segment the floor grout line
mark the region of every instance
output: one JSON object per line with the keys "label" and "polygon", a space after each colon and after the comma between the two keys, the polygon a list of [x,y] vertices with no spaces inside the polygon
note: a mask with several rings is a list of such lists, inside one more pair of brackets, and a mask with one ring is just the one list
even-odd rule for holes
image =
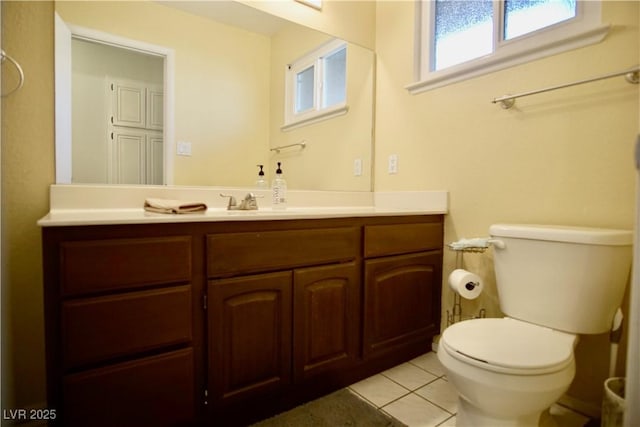
{"label": "floor grout line", "polygon": [[437,425],[436,427],[441,426],[449,421],[457,415],[455,414],[451,415],[450,417],[438,424]]}
{"label": "floor grout line", "polygon": [[456,412],[452,412],[448,410],[440,405],[430,400],[425,397],[420,395],[421,394],[413,393],[418,397],[435,406],[449,414],[453,416],[454,416],[458,413]]}

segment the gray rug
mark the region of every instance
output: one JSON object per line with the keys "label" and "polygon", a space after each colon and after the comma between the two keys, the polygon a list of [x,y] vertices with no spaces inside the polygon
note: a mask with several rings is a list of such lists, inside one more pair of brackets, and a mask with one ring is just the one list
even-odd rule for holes
{"label": "gray rug", "polygon": [[288,411],[254,424],[252,427],[336,427],[343,426],[366,427],[406,427],[405,425],[388,416],[362,400],[347,389],[342,389],[331,394],[297,407]]}

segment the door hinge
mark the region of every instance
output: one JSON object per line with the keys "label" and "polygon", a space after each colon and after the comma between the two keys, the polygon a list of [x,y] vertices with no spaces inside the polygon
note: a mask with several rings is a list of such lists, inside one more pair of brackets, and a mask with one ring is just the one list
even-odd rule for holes
{"label": "door hinge", "polygon": [[204,405],[207,405],[208,403],[208,391],[206,388],[204,391]]}
{"label": "door hinge", "polygon": [[[207,302],[207,295],[204,295],[203,298],[203,306],[204,310],[207,310],[208,305],[207,304],[208,300]],[[206,390],[205,391],[206,393]]]}
{"label": "door hinge", "polygon": [[112,82],[110,85],[112,92],[114,89],[114,85]]}

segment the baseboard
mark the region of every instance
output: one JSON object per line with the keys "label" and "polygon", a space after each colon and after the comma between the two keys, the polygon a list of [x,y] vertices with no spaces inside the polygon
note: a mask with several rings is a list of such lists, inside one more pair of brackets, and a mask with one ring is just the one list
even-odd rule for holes
{"label": "baseboard", "polygon": [[601,406],[593,403],[584,401],[567,395],[563,395],[559,400],[558,403],[575,411],[591,418],[600,418],[601,414]]}

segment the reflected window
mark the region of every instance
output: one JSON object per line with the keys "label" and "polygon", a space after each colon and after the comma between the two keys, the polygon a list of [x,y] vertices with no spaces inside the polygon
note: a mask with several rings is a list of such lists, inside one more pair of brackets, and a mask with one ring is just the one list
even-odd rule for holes
{"label": "reflected window", "polygon": [[326,108],[343,103],[346,96],[346,46],[344,46],[323,58],[323,70],[325,71],[323,75],[324,80],[322,87],[323,98],[322,108]]}
{"label": "reflected window", "polygon": [[296,74],[296,94],[295,113],[298,114],[309,110],[313,108],[315,95],[314,91],[315,83],[315,66],[311,66],[297,73]]}
{"label": "reflected window", "polygon": [[346,109],[347,77],[347,44],[341,40],[334,40],[323,45],[287,66],[286,77],[286,103],[285,126],[314,120],[320,117],[327,117],[332,113]]}

